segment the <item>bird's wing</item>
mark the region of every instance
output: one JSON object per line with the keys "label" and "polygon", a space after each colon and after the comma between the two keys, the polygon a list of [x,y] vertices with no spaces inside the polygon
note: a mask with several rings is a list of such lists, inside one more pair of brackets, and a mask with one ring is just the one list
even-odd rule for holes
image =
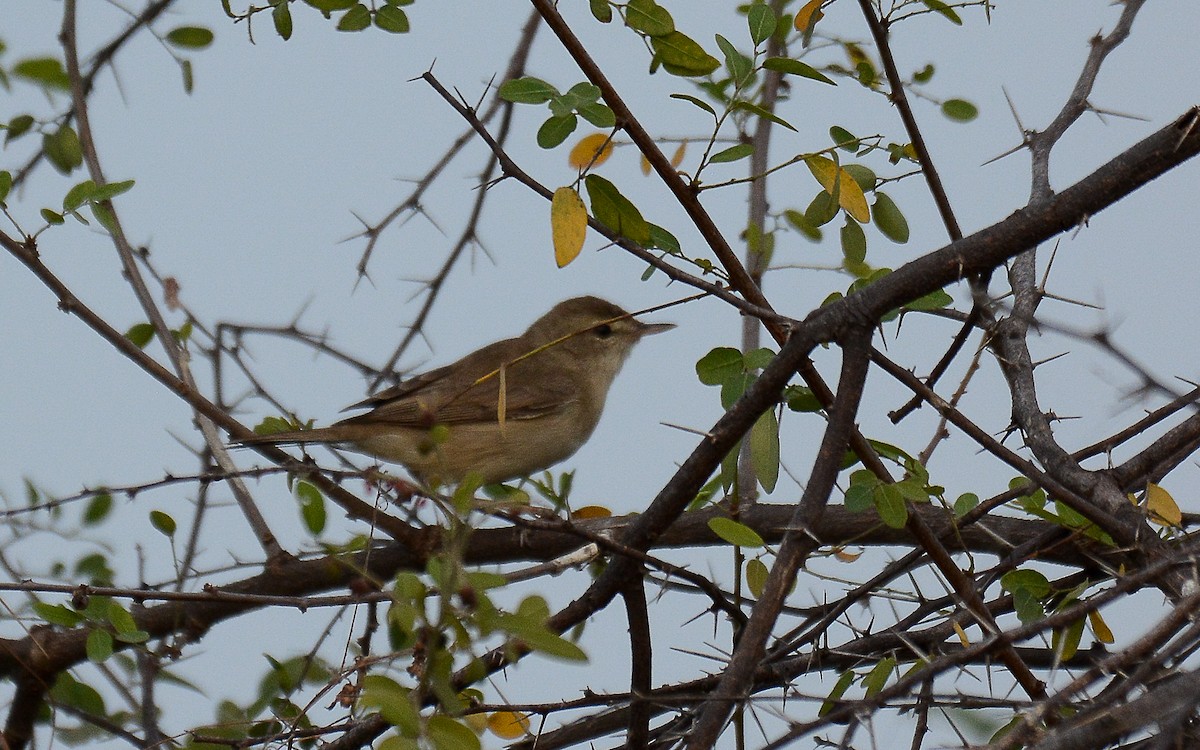
{"label": "bird's wing", "polygon": [[498,421],[501,417],[514,420],[529,419],[558,412],[570,407],[581,398],[574,380],[560,372],[539,372],[536,378],[529,377],[530,358],[504,367],[504,405],[500,406],[500,377],[497,372],[501,362],[487,347],[454,364],[441,368],[382,392],[359,405],[374,406],[373,411],[345,420],[339,424],[391,424],[424,428],[439,424],[447,425]]}
{"label": "bird's wing", "polygon": [[454,394],[466,389],[478,379],[501,367],[511,350],[510,339],[488,345],[448,365],[434,369],[406,380],[347,407],[343,411],[365,408],[377,408],[410,397],[420,397],[427,402],[443,401],[444,394]]}
{"label": "bird's wing", "polygon": [[349,411],[366,408],[372,408],[410,396],[430,387],[452,374],[452,364],[420,374],[374,394],[365,399],[345,407],[342,411]]}

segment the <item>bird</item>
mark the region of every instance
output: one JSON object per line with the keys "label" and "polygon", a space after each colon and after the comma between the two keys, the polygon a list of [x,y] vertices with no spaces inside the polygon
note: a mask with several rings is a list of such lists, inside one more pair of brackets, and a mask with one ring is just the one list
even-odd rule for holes
{"label": "bird", "polygon": [[635,345],[645,336],[675,328],[673,323],[643,323],[617,305],[595,296],[580,296],[558,303],[519,336],[492,343],[450,364],[413,377],[346,408],[370,410],[325,427],[260,435],[237,442],[244,447],[262,444],[334,444],[405,466],[415,477],[431,485],[456,484],[471,476],[489,485],[532,475],[573,455],[590,437],[599,421],[610,387]]}

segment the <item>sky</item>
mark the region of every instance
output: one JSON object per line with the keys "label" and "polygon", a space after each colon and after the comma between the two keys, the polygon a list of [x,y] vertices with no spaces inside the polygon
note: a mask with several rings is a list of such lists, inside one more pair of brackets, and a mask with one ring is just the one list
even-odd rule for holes
{"label": "sky", "polygon": [[[279,325],[294,322],[374,364],[382,364],[421,307],[421,288],[452,244],[475,197],[485,150],[475,141],[422,201],[427,212],[386,230],[363,281],[355,270],[363,248],[358,217],[375,222],[401,200],[465,124],[417,77],[427,70],[474,103],[502,69],[529,8],[518,1],[459,4],[423,0],[408,8],[414,32],[345,34],[297,3],[294,37],[285,43],[263,21],[249,31],[224,17],[217,4],[184,3],[154,28],[200,23],[217,33],[211,49],[180,53],[194,65],[195,91],[187,94],[170,48],[143,34],[99,79],[90,114],[108,178],[137,180],[117,205],[132,241],[149,248],[155,269],[179,280],[183,300],[203,321]],[[0,500],[21,506],[27,479],[52,497],[86,486],[134,484],[194,470],[198,435],[183,404],[57,308],[54,297],[14,259],[0,259],[0,416]],[[949,123],[930,102],[917,102],[917,113],[964,230],[971,232],[1007,216],[1029,199],[1028,159],[1021,153],[988,163],[1020,142],[1008,99],[1026,129],[1044,127],[1077,77],[1091,35],[1110,27],[1120,8],[1105,0],[1001,1],[988,24],[981,12],[965,10],[963,29],[930,15],[895,28],[895,51],[903,71],[937,65],[929,95],[970,99],[982,112],[972,124]],[[1135,359],[1164,379],[1194,376],[1194,235],[1195,167],[1184,166],[1063,238],[1049,282],[1055,294],[1105,307],[1103,311],[1050,303],[1043,309],[1052,319],[1090,329],[1107,325]],[[492,340],[513,335],[564,297],[595,293],[633,310],[681,298],[691,291],[657,276],[639,282],[644,264],[592,237],[579,260],[560,271],[552,260],[546,202],[511,180],[492,187],[476,246],[449,279],[420,340],[399,364],[417,370],[444,364]],[[693,363],[715,345],[737,346],[740,319],[721,303],[706,300],[653,314],[680,327],[640,344],[614,387],[594,439],[561,468],[576,469],[576,501],[631,513],[647,503],[689,453],[701,432],[721,415],[716,391],[697,382]],[[1056,149],[1051,182],[1060,190],[1200,101],[1193,56],[1200,5],[1170,1],[1146,4],[1130,39],[1106,63],[1091,103],[1107,115],[1085,117]],[[1116,362],[1080,343],[1050,334],[1036,344],[1040,353],[1074,352],[1044,383],[1044,403],[1061,415],[1089,415],[1062,428],[1068,444],[1086,444],[1145,405],[1123,398],[1133,379]],[[688,82],[661,74],[645,79],[647,59],[628,30],[587,21],[584,3],[562,5],[651,132],[673,137],[701,137],[706,123],[695,108],[665,95],[693,91]],[[366,385],[355,372],[288,342],[261,338],[247,347],[257,376],[291,408],[323,425],[363,396]],[[801,80],[779,112],[798,129],[776,135],[776,157],[825,145],[831,124],[900,141],[901,125],[883,98],[843,82],[836,90]],[[122,330],[143,320],[106,239],[92,229],[70,223],[40,235],[41,257],[89,304]],[[0,14],[3,63],[55,53],[61,3],[54,0],[8,0]],[[909,178],[890,189],[914,231],[904,247],[870,235],[872,262],[894,266],[945,244],[945,235],[921,183]],[[621,148],[600,172],[621,186],[653,222],[669,227],[695,255],[702,246],[651,179],[641,176],[632,148]],[[849,279],[827,272],[778,269],[764,287],[779,311],[801,317]],[[510,154],[552,189],[575,179],[562,151],[544,152],[532,140],[545,110],[519,106]],[[1008,481],[960,438],[939,457],[935,476],[952,491],[992,494]],[[881,415],[906,397],[875,373],[862,427],[874,438],[922,447],[934,422],[926,413],[895,429]],[[120,499],[119,519],[152,558],[167,542],[146,533],[153,508],[186,517],[190,494],[174,489]],[[731,2],[668,3],[683,28],[709,46],[717,30],[747,46]],[[24,229],[37,228],[37,208],[55,205],[80,176],[62,177],[43,166],[8,205]],[[888,341],[899,359],[918,367],[936,360],[949,335],[944,323],[912,320],[920,334]],[[583,78],[544,29],[537,38],[529,72],[565,89]],[[281,479],[252,486],[285,539],[304,539],[297,515]],[[94,50],[127,22],[117,6],[89,1],[79,22],[84,49]],[[840,258],[833,231],[820,247],[786,234],[775,251],[777,264],[830,265]],[[820,424],[798,418],[784,423],[784,466],[803,477]],[[992,397],[966,403],[989,429],[1002,430],[1008,414],[991,364],[971,390]],[[817,188],[802,166],[780,176],[771,207],[805,206]],[[54,559],[51,535],[37,533],[7,544],[35,575]],[[735,239],[746,219],[741,192],[713,192],[710,205],[719,224]],[[0,95],[0,120],[47,106],[41,92],[19,81]],[[255,549],[229,509],[228,537],[210,540],[209,562]],[[866,41],[854,2],[831,6],[825,27]],[[22,164],[30,144],[17,142],[0,151],[0,169]],[[241,405],[247,424],[276,412],[260,400]],[[132,576],[137,552],[107,539]],[[785,503],[800,494],[796,483],[784,481],[771,499]],[[712,180],[740,177],[745,163],[714,168]],[[1196,468],[1188,466],[1173,477],[1182,495]],[[227,393],[246,393],[246,381],[232,379]],[[211,385],[211,375],[197,359],[197,377]]]}

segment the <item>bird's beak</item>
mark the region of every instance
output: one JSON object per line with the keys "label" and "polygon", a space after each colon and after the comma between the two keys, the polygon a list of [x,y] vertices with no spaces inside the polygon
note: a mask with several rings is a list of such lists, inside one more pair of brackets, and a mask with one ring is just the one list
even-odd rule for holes
{"label": "bird's beak", "polygon": [[676,324],[670,323],[641,323],[640,331],[640,335],[645,336],[664,332],[672,329],[676,327]]}

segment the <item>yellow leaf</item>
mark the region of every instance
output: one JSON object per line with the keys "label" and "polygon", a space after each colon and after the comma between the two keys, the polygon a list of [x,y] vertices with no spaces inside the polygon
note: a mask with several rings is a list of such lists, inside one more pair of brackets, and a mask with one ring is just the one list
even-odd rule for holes
{"label": "yellow leaf", "polygon": [[958,635],[961,644],[964,648],[971,646],[970,641],[964,629],[957,622],[953,622],[952,627]]}
{"label": "yellow leaf", "polygon": [[840,168],[840,177],[841,189],[839,197],[839,204],[849,215],[857,221],[864,224],[870,222],[870,211],[866,197],[862,189],[848,172],[844,168]]}
{"label": "yellow leaf", "polygon": [[848,563],[856,561],[864,553],[860,550],[859,552],[855,553],[848,552],[844,547],[839,547],[834,550],[834,557],[840,561]]}
{"label": "yellow leaf", "polygon": [[488,728],[493,734],[502,739],[511,740],[522,737],[529,732],[530,723],[526,714],[520,712],[498,711],[489,715],[487,721]]}
{"label": "yellow leaf", "polygon": [[1169,492],[1157,484],[1149,483],[1146,492],[1146,506],[1151,522],[1161,525],[1182,526],[1182,515],[1179,507]]}
{"label": "yellow leaf", "polygon": [[587,212],[583,201],[574,188],[568,187],[560,187],[554,192],[551,208],[551,226],[556,264],[561,268],[573,261],[579,254],[583,246],[586,235],[587,223]]}
{"label": "yellow leaf", "polygon": [[678,168],[684,160],[687,145],[687,141],[685,138],[679,145],[671,158],[670,163],[673,168]]}
{"label": "yellow leaf", "polygon": [[571,150],[569,156],[569,164],[573,167],[581,170],[593,166],[598,166],[606,161],[611,156],[613,145],[611,137],[604,133],[595,133],[582,138]]}
{"label": "yellow leaf", "polygon": [[822,0],[811,0],[798,10],[794,18],[794,28],[809,38],[816,24],[824,15],[821,10]]}
{"label": "yellow leaf", "polygon": [[849,215],[860,223],[867,223],[870,219],[870,212],[866,197],[862,189],[845,168],[841,167],[831,159],[823,156],[810,156],[804,160],[811,172],[827,193],[836,198],[840,206]]}
{"label": "yellow leaf", "polygon": [[863,63],[870,63],[870,59],[860,46],[852,43],[844,45],[844,49],[847,55],[851,67],[853,68]]}
{"label": "yellow leaf", "polygon": [[612,516],[611,510],[603,506],[591,505],[587,505],[576,509],[571,512],[571,519],[584,519],[607,518]]}
{"label": "yellow leaf", "polygon": [[642,154],[640,161],[640,165],[642,173],[647,176],[652,172],[652,166],[648,159]]}
{"label": "yellow leaf", "polygon": [[506,366],[503,362],[498,369],[498,390],[497,413],[497,419],[502,437],[505,433],[507,396],[506,385]]}
{"label": "yellow leaf", "polygon": [[1088,620],[1095,638],[1099,641],[1106,644],[1112,644],[1115,640],[1114,635],[1098,611],[1093,610],[1088,613]]}

